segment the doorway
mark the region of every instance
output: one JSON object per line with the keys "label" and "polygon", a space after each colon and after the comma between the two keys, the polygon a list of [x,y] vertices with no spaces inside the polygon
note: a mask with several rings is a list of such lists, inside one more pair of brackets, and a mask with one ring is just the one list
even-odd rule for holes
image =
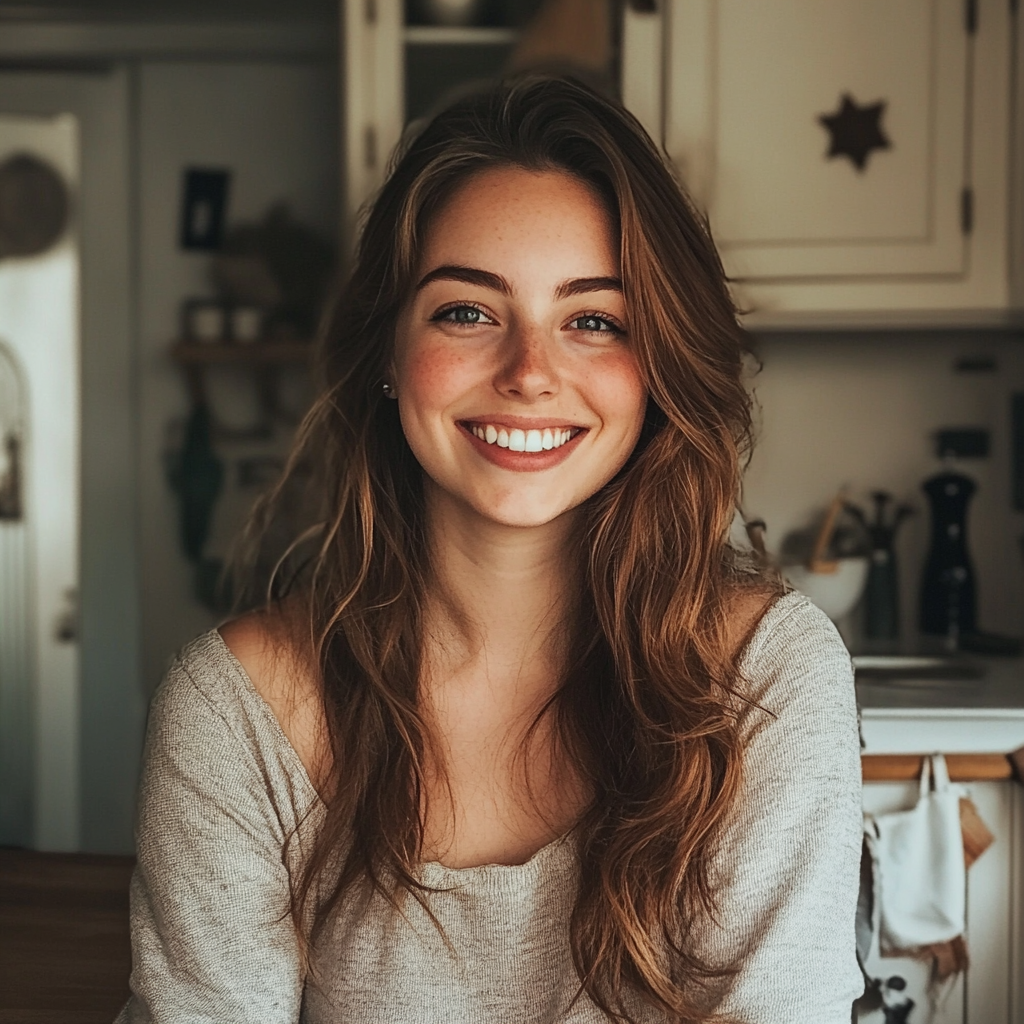
{"label": "doorway", "polygon": [[[46,116],[0,113],[0,198],[13,197],[20,210],[6,213],[0,229],[0,376],[3,396],[0,408],[0,479],[4,496],[0,519],[0,796],[0,842],[28,846],[35,838],[36,810],[50,819],[48,841],[67,846],[77,842],[78,654],[73,625],[57,619],[74,615],[64,604],[77,594],[79,518],[79,245],[69,208],[78,184],[78,121],[69,113]],[[50,228],[54,229],[34,234],[32,220]],[[57,202],[57,221],[49,212]]]}
{"label": "doorway", "polygon": [[[131,848],[131,822],[145,705],[138,681],[138,627],[133,346],[131,342],[129,71],[114,65],[68,70],[64,69],[0,70],[0,161],[20,153],[38,160],[59,174],[70,198],[68,223],[57,244],[37,255],[0,260],[0,337],[8,378],[20,381],[21,425],[7,432],[17,433],[23,506],[21,517],[0,523],[7,547],[23,551],[22,581],[0,568],[9,589],[0,612],[0,843],[54,851],[125,852]],[[11,459],[0,462],[0,478]]]}

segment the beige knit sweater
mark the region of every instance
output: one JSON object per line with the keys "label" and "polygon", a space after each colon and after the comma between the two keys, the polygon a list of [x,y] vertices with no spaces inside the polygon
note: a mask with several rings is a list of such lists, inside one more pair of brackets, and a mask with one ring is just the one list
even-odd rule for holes
{"label": "beige knit sweater", "polygon": [[[131,889],[133,961],[131,996],[117,1024],[294,1024],[548,1024],[589,1024],[607,1019],[585,997],[570,1005],[578,987],[566,940],[575,887],[575,849],[570,837],[551,843],[523,865],[450,869],[434,862],[421,865],[422,880],[442,890],[429,898],[448,945],[413,900],[397,915],[377,897],[351,901],[315,950],[313,975],[304,979],[288,912],[288,860],[294,868],[323,810],[300,761],[271,712],[215,631],[186,647],[152,701],[138,820],[138,863]],[[750,644],[743,665],[752,703],[741,713],[748,742],[742,796],[733,812],[715,865],[721,918],[696,923],[701,950],[713,960],[736,960],[740,971],[719,992],[718,1010],[749,1024],[848,1024],[863,983],[855,959],[854,921],[861,840],[859,745],[850,660],[829,620],[798,594],[789,594],[768,611]],[[285,852],[285,840],[298,827],[300,841]]]}

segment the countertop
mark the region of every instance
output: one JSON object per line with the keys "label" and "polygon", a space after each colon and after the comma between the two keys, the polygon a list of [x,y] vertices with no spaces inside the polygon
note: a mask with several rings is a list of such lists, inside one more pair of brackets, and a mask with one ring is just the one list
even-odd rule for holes
{"label": "countertop", "polygon": [[984,667],[984,675],[979,679],[858,678],[857,691],[862,714],[862,731],[865,753],[1008,753],[1024,746],[1024,658],[977,658],[977,662]]}

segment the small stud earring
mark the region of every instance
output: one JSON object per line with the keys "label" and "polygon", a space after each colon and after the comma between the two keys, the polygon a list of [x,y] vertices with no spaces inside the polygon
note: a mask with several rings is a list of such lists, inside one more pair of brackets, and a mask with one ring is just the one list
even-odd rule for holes
{"label": "small stud earring", "polygon": [[383,382],[382,386],[382,390],[385,397],[391,399],[395,399],[396,397],[393,386],[387,382]]}

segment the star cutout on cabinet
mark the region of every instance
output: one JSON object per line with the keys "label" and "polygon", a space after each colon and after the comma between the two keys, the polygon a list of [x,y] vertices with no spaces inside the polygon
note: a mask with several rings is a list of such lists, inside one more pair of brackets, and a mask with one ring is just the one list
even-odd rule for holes
{"label": "star cutout on cabinet", "polygon": [[891,148],[891,143],[882,130],[881,121],[886,105],[884,100],[862,107],[847,93],[842,96],[840,107],[836,113],[819,115],[818,120],[830,133],[830,147],[826,158],[830,159],[839,156],[847,156],[861,172],[865,169],[869,155],[873,150]]}

